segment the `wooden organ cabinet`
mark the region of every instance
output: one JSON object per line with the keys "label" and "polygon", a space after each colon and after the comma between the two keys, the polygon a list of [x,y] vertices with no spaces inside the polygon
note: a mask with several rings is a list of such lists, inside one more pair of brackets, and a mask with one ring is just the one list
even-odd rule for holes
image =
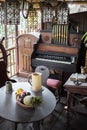
{"label": "wooden organ cabinet", "polygon": [[17,52],[18,59],[17,57],[18,63],[18,73],[21,77],[22,76],[26,77],[30,71],[31,72],[32,72],[31,63],[31,56],[33,49],[33,45],[37,43],[38,39],[37,37],[31,34],[23,34],[19,36],[18,35],[17,42],[18,40],[17,45],[17,49],[18,47]]}

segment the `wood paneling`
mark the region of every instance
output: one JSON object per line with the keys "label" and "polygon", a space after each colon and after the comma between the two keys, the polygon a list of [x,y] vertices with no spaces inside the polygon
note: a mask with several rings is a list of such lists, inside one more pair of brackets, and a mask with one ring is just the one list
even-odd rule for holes
{"label": "wood paneling", "polygon": [[71,25],[72,23],[78,26],[79,27],[79,31],[84,32],[86,32],[87,30],[87,12],[82,12],[78,13],[72,14],[70,16]]}
{"label": "wood paneling", "polygon": [[44,51],[53,51],[54,50],[55,52],[59,52],[63,53],[61,52],[66,53],[68,52],[68,54],[77,54],[78,53],[78,49],[73,47],[65,46],[66,47],[62,46],[58,46],[52,45],[43,44],[39,44],[38,49]]}

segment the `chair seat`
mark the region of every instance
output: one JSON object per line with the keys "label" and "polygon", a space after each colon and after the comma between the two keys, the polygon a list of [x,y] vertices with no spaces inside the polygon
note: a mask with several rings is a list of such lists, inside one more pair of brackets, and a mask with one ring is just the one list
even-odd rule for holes
{"label": "chair seat", "polygon": [[48,87],[55,89],[56,89],[60,87],[61,87],[62,82],[61,81],[56,79],[52,79],[48,78],[47,81],[47,87],[50,88]]}

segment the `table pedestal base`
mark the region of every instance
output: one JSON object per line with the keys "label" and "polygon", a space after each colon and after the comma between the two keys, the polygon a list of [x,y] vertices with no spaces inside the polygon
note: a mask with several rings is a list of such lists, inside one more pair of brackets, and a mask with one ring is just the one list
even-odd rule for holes
{"label": "table pedestal base", "polygon": [[37,122],[33,122],[33,126],[34,130],[40,130],[40,121],[35,121]]}
{"label": "table pedestal base", "polygon": [[[37,122],[33,122],[33,129],[36,130],[40,130],[40,121],[35,121]],[[18,122],[15,122],[15,129],[13,130],[17,130]]]}

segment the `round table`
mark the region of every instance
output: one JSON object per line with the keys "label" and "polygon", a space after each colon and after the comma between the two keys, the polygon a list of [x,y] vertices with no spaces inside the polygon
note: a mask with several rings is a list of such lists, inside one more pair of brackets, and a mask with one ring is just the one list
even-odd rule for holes
{"label": "round table", "polygon": [[[13,89],[12,93],[6,93],[6,86],[5,86],[1,88],[0,89],[0,116],[4,118],[15,122],[16,123],[20,122],[23,123],[30,122],[39,124],[38,122],[42,119],[43,119],[49,115],[50,114],[51,114],[54,109],[56,105],[56,101],[55,97],[50,90],[49,90],[45,87],[42,86],[42,91],[38,92],[33,92],[31,87],[29,83],[27,82],[19,82],[15,83],[12,83],[12,87]],[[26,91],[32,92],[31,93],[32,95],[41,96],[43,100],[43,103],[39,106],[34,109],[25,109],[18,105],[16,101],[16,97],[15,93],[18,88],[22,88]],[[38,126],[37,129],[35,124],[35,130],[40,130],[39,125],[36,126]]]}

